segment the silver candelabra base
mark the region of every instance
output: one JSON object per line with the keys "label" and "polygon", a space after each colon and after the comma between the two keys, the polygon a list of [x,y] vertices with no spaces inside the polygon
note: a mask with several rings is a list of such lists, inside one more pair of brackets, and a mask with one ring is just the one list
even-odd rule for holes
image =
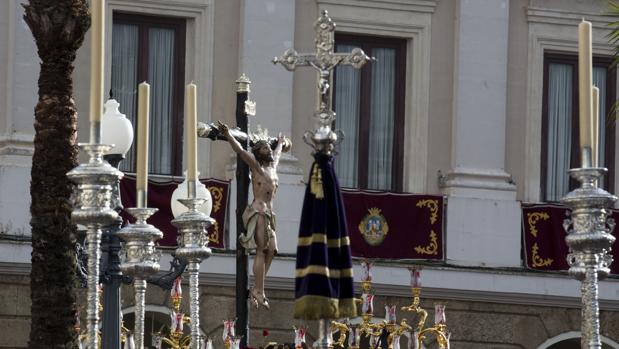
{"label": "silver candelabra base", "polygon": [[99,314],[98,310],[99,298],[98,288],[99,280],[99,266],[101,255],[101,227],[111,224],[117,219],[118,215],[111,205],[113,187],[124,174],[116,169],[103,159],[103,155],[110,150],[110,145],[92,144],[81,144],[80,148],[89,153],[89,161],[76,167],[67,173],[68,178],[77,184],[74,207],[71,217],[74,223],[86,226],[87,230],[86,240],[87,244],[88,262],[87,267],[88,271],[87,282],[87,348],[99,348],[98,328],[99,322]]}
{"label": "silver candelabra base", "polygon": [[130,224],[118,232],[119,237],[125,241],[121,254],[123,257],[120,267],[124,275],[130,275],[134,277],[135,302],[135,321],[134,334],[136,349],[144,349],[144,328],[145,306],[145,297],[147,285],[146,278],[151,275],[159,271],[159,264],[160,254],[156,249],[154,242],[164,236],[162,232],[152,225],[146,223],[146,220],[158,210],[154,208],[130,208],[126,210],[136,219],[136,224]]}
{"label": "silver candelabra base", "polygon": [[577,168],[569,171],[572,177],[576,179],[581,183],[580,187],[567,194],[560,202],[571,208],[571,217],[565,220],[564,227],[567,233],[566,242],[569,248],[568,261],[570,266],[569,273],[581,282],[582,303],[581,328],[582,337],[581,342],[581,348],[600,349],[602,346],[600,336],[598,286],[598,281],[606,277],[610,272],[609,267],[612,262],[612,257],[609,253],[616,238],[610,234],[614,228],[615,222],[609,215],[617,197],[598,187],[598,184],[607,170],[603,168]]}
{"label": "silver candelabra base", "polygon": [[206,200],[197,198],[191,198],[187,199],[178,199],[182,204],[186,206],[189,210],[179,215],[172,223],[179,230],[178,241],[178,247],[176,250],[176,256],[188,259],[188,264],[187,271],[189,275],[190,298],[191,340],[191,349],[200,349],[200,345],[201,341],[199,328],[200,324],[199,317],[199,275],[200,265],[202,261],[211,255],[211,250],[208,246],[208,237],[206,229],[213,224],[214,220],[198,210],[198,209]]}

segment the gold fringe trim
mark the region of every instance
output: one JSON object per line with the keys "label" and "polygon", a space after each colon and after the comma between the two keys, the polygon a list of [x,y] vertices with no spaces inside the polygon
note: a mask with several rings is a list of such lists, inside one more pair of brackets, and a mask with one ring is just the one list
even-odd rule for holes
{"label": "gold fringe trim", "polygon": [[320,167],[316,162],[313,167],[312,173],[310,181],[310,189],[312,194],[318,199],[323,199],[324,197],[324,192],[323,187],[322,176]]}
{"label": "gold fringe trim", "polygon": [[356,305],[353,298],[339,299],[313,295],[306,295],[296,300],[294,306],[294,318],[299,319],[311,320],[326,319],[335,319],[347,317],[353,318],[357,316],[357,312]]}
{"label": "gold fringe trim", "polygon": [[322,233],[315,233],[311,236],[305,237],[300,237],[298,240],[298,246],[309,246],[315,243],[321,243],[325,244],[330,248],[345,246],[350,245],[350,240],[348,236],[341,238],[331,239],[327,239],[327,235]]}
{"label": "gold fringe trim", "polygon": [[335,269],[330,269],[324,266],[311,265],[307,267],[302,269],[295,269],[295,277],[304,277],[309,274],[315,274],[324,275],[327,277],[339,278],[348,277],[353,278],[353,268],[339,270]]}

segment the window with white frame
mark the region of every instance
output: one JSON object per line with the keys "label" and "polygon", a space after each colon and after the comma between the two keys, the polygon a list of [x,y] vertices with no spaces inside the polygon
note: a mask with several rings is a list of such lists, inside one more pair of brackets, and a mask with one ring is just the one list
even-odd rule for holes
{"label": "window with white frame", "polygon": [[[170,175],[181,175],[182,157],[182,136],[183,94],[185,55],[185,20],[180,18],[149,16],[115,12],[113,16],[112,49],[111,94],[120,104],[120,109],[131,121],[135,129],[137,110],[137,85],[145,80],[151,85],[150,108],[149,170],[152,174]],[[121,166],[121,170],[128,172],[135,172],[135,147],[131,148]]]}
{"label": "window with white frame", "polygon": [[337,114],[336,127],[343,131],[345,137],[340,145],[338,157],[335,164],[342,187],[377,190],[402,191],[404,120],[404,111],[406,56],[406,40],[402,39],[337,34],[336,39],[336,52],[349,52],[356,47],[363,49],[367,55],[375,57],[376,61],[372,62],[361,69],[355,69],[349,66],[340,66],[336,68],[334,83],[334,109]]}
{"label": "window with white frame", "polygon": [[[563,53],[546,53],[544,57],[544,90],[542,112],[541,197],[542,201],[557,201],[575,187],[576,183],[569,176],[567,169],[579,167],[580,160],[579,156],[578,85],[578,64],[576,55]],[[614,178],[615,121],[611,114],[613,102],[615,98],[615,71],[612,65],[612,59],[608,57],[594,57],[593,64],[593,85],[598,87],[600,91],[599,106],[600,129],[599,134],[600,145],[598,154],[600,167],[608,167],[609,172],[606,178]],[[601,184],[608,190],[612,190],[612,181],[606,180]]]}

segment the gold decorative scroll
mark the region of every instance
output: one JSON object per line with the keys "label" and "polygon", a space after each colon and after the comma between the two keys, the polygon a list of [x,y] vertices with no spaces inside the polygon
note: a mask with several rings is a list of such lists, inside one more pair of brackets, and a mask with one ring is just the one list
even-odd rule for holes
{"label": "gold decorative scroll", "polygon": [[221,205],[223,197],[223,189],[220,187],[215,186],[211,186],[207,188],[210,192],[213,200],[213,212],[217,212],[221,209]]}
{"label": "gold decorative scroll", "polygon": [[552,264],[554,260],[550,258],[543,259],[538,253],[539,251],[539,247],[537,243],[533,243],[535,244],[532,247],[531,253],[532,259],[532,266],[535,267],[543,267],[552,265]]}
{"label": "gold decorative scroll", "polygon": [[[438,242],[436,233],[432,230],[431,229],[430,236],[430,243],[425,247],[420,246],[416,246],[414,249],[417,253],[421,254],[432,255],[437,255],[438,253]],[[435,201],[433,200],[425,200],[428,201]]]}
{"label": "gold decorative scroll", "polygon": [[213,229],[211,233],[209,233],[208,239],[209,237],[209,242],[214,242],[212,243],[218,244],[220,243],[219,236],[219,225],[217,221],[214,221],[213,226],[212,224]]}
{"label": "gold decorative scroll", "polygon": [[550,217],[548,213],[544,212],[534,212],[532,213],[527,213],[527,219],[529,226],[530,233],[535,237],[537,237],[538,231],[536,225],[538,221],[543,220],[548,220]]}
{"label": "gold decorative scroll", "polygon": [[421,200],[416,203],[416,207],[417,207],[421,208],[425,206],[429,208],[430,210],[430,223],[433,224],[437,221],[438,217],[439,203],[438,205],[439,200],[424,199],[426,200]]}

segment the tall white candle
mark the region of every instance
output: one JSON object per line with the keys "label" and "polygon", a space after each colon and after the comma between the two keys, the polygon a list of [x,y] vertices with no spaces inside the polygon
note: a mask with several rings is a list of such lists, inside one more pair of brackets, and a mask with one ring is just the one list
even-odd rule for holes
{"label": "tall white candle", "polygon": [[191,83],[186,86],[186,100],[187,108],[185,120],[186,141],[187,161],[188,167],[187,176],[188,182],[196,181],[197,177],[197,102],[196,100],[197,88],[195,84]]}
{"label": "tall white candle", "polygon": [[[103,92],[104,70],[104,27],[105,5],[105,0],[91,0],[91,65],[90,96],[90,120],[91,124],[99,124],[103,110]],[[91,142],[96,143],[100,143],[100,130],[99,125],[94,125],[98,130],[91,129]]]}
{"label": "tall white candle", "polygon": [[579,112],[579,116],[581,160],[583,160],[582,167],[587,167],[591,165],[590,163],[584,163],[585,158],[582,156],[586,148],[592,149],[592,125],[593,121],[592,112],[592,95],[591,91],[592,85],[592,44],[591,23],[583,20],[579,25]]}
{"label": "tall white candle", "polygon": [[599,134],[600,125],[599,104],[599,88],[594,86],[592,88],[592,113],[593,117],[592,130],[592,167],[599,167],[599,149],[600,145]]}
{"label": "tall white candle", "polygon": [[144,81],[143,83],[139,84],[138,93],[138,137],[137,162],[136,185],[137,198],[136,203],[136,207],[147,207],[148,175],[149,122],[149,103],[150,85]]}

